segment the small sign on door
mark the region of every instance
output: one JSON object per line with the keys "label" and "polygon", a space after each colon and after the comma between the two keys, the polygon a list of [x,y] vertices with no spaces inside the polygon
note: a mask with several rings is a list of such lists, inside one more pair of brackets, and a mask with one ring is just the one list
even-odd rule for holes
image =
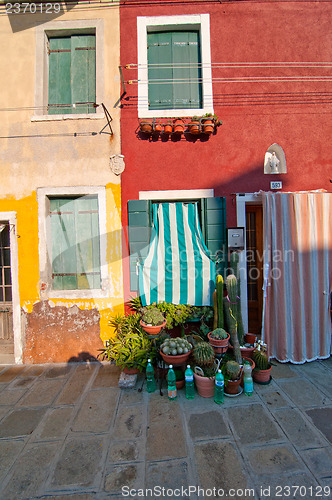
{"label": "small sign on door", "polygon": [[270,188],[275,190],[282,189],[282,181],[271,181],[270,184]]}

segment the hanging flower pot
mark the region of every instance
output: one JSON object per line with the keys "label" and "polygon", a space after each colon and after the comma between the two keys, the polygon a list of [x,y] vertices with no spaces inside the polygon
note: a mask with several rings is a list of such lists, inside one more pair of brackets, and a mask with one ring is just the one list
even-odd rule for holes
{"label": "hanging flower pot", "polygon": [[140,121],[140,131],[144,133],[151,134],[153,131],[153,120],[144,119]]}
{"label": "hanging flower pot", "polygon": [[204,134],[210,135],[213,133],[214,129],[214,119],[211,115],[211,117],[207,117],[202,119],[202,130]]}
{"label": "hanging flower pot", "polygon": [[163,128],[163,133],[167,135],[168,135],[172,134],[173,128],[173,126],[171,122],[166,122],[168,123],[164,123]]}
{"label": "hanging flower pot", "polygon": [[162,124],[158,122],[155,122],[154,125],[154,131],[160,133],[162,130]]}
{"label": "hanging flower pot", "polygon": [[175,118],[173,122],[173,131],[175,134],[179,134],[179,135],[183,133],[184,131],[184,120],[181,118]]}
{"label": "hanging flower pot", "polygon": [[190,134],[197,135],[200,133],[200,119],[197,117],[193,117],[188,125],[188,130]]}

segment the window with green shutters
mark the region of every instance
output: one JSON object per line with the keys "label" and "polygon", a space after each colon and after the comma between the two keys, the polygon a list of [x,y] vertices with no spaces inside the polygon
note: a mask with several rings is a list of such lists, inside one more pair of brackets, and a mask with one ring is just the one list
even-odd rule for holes
{"label": "window with green shutters", "polygon": [[101,288],[100,251],[99,219],[98,212],[98,201],[97,196],[86,196],[82,197],[49,197],[52,258],[51,256],[52,279],[52,288],[56,290],[97,289]]}
{"label": "window with green shutters", "polygon": [[71,36],[50,37],[48,41],[49,67],[48,104],[49,114],[76,114],[95,113],[95,109],[94,105],[96,98],[96,44],[95,35],[69,35]]}
{"label": "window with green shutters", "polygon": [[167,31],[147,32],[148,52],[148,91],[149,109],[153,110],[166,109],[197,109],[202,107],[202,87],[201,64],[200,34],[198,30],[190,31]]}
{"label": "window with green shutters", "polygon": [[[225,275],[225,269],[227,266],[227,248],[226,197],[211,197],[198,200],[198,205],[203,238],[212,258],[216,263],[216,268],[217,274]],[[137,264],[145,259],[148,253],[150,241],[152,222],[151,212],[152,200],[128,200],[128,207],[129,254],[130,268],[130,288],[133,292],[138,290],[138,271]]]}

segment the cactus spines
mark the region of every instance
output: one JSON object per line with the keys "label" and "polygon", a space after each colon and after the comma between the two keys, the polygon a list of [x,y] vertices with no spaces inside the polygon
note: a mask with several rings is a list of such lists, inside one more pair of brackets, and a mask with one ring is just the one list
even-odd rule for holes
{"label": "cactus spines", "polygon": [[217,305],[217,327],[220,328],[224,328],[224,322],[223,301],[223,297],[224,283],[222,275],[217,275],[216,279],[216,283]]}
{"label": "cactus spines", "polygon": [[239,256],[238,252],[234,251],[236,252],[232,252],[230,256],[230,265],[231,273],[234,274],[237,280],[237,295],[240,296],[240,282],[239,263]]}
{"label": "cactus spines", "polygon": [[216,329],[218,326],[218,313],[217,296],[217,292],[216,289],[213,293],[213,304],[214,316],[213,325],[213,329]]}
{"label": "cactus spines", "polygon": [[193,353],[193,357],[196,363],[200,366],[210,366],[214,363],[215,357],[214,349],[213,348],[209,343],[205,342],[199,342],[194,348]]}
{"label": "cactus spines", "polygon": [[240,374],[241,368],[238,362],[234,361],[228,361],[226,364],[226,372],[229,376],[231,380],[236,380],[238,379]]}
{"label": "cactus spines", "polygon": [[241,307],[241,303],[240,298],[238,294],[238,284],[236,276],[234,274],[230,274],[226,279],[226,286],[228,295],[224,300],[226,315],[228,329],[230,334],[232,330],[236,328],[238,340],[240,345],[244,345],[244,331],[242,319]]}
{"label": "cactus spines", "polygon": [[256,348],[253,352],[252,354],[252,358],[255,363],[255,367],[259,370],[267,370],[270,366],[269,359],[267,353],[267,352],[260,350]]}

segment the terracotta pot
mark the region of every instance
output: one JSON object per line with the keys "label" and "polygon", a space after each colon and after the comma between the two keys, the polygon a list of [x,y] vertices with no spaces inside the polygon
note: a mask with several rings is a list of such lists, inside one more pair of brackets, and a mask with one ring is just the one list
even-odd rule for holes
{"label": "terracotta pot", "polygon": [[[241,357],[251,358],[252,356],[253,350],[254,352],[254,347],[249,347],[241,346],[240,349],[241,353]],[[230,344],[228,348],[232,351],[233,351],[233,346],[231,345]]]}
{"label": "terracotta pot", "polygon": [[146,133],[152,133],[153,131],[153,124],[152,120],[142,120],[140,123],[140,128],[141,132]]}
{"label": "terracotta pot", "polygon": [[124,367],[123,370],[124,373],[127,374],[132,375],[140,373],[138,369],[136,368],[130,368]]}
{"label": "terracotta pot", "polygon": [[214,129],[214,120],[209,118],[207,118],[202,120],[202,132],[209,135],[213,133]]}
{"label": "terracotta pot", "polygon": [[163,323],[160,325],[155,326],[146,324],[141,320],[140,319],[140,324],[144,330],[144,331],[150,335],[157,335],[160,333],[161,329],[165,327],[166,323],[166,318]]}
{"label": "terracotta pot", "polygon": [[183,119],[179,118],[174,120],[173,132],[177,134],[182,134],[184,131],[184,124]]}
{"label": "terracotta pot", "polygon": [[194,377],[195,383],[198,393],[201,397],[209,398],[214,396],[215,388],[215,377],[212,378],[204,377],[197,375],[194,371]]}
{"label": "terracotta pot", "polygon": [[255,334],[247,333],[246,335],[245,333],[244,339],[245,337],[245,342],[250,344],[254,344],[256,341],[257,336]]}
{"label": "terracotta pot", "polygon": [[188,129],[190,133],[191,134],[196,135],[200,133],[200,127],[199,120],[192,120],[188,125]]}
{"label": "terracotta pot", "polygon": [[258,383],[264,384],[268,384],[269,383],[271,379],[271,375],[272,365],[270,365],[270,367],[266,370],[260,370],[256,368],[254,369],[252,373],[253,377],[253,380]]}
{"label": "terracotta pot", "polygon": [[163,130],[164,134],[170,135],[172,133],[173,129],[173,125],[171,124],[165,123],[163,127]]}
{"label": "terracotta pot", "polygon": [[155,122],[154,127],[154,131],[157,132],[161,132],[162,130],[162,124],[160,123]]}
{"label": "terracotta pot", "polygon": [[171,364],[174,366],[180,365],[186,362],[190,355],[192,351],[191,349],[188,353],[187,353],[179,355],[168,355],[164,354],[160,349],[160,354],[163,359],[167,364]]}
{"label": "terracotta pot", "polygon": [[225,385],[224,392],[228,394],[235,395],[239,393],[239,387],[242,380],[243,375],[243,371],[242,370],[241,375],[237,380],[229,380]]}
{"label": "terracotta pot", "polygon": [[177,390],[180,390],[184,388],[185,384],[185,380],[183,379],[184,380],[180,380],[176,381],[176,386]]}

